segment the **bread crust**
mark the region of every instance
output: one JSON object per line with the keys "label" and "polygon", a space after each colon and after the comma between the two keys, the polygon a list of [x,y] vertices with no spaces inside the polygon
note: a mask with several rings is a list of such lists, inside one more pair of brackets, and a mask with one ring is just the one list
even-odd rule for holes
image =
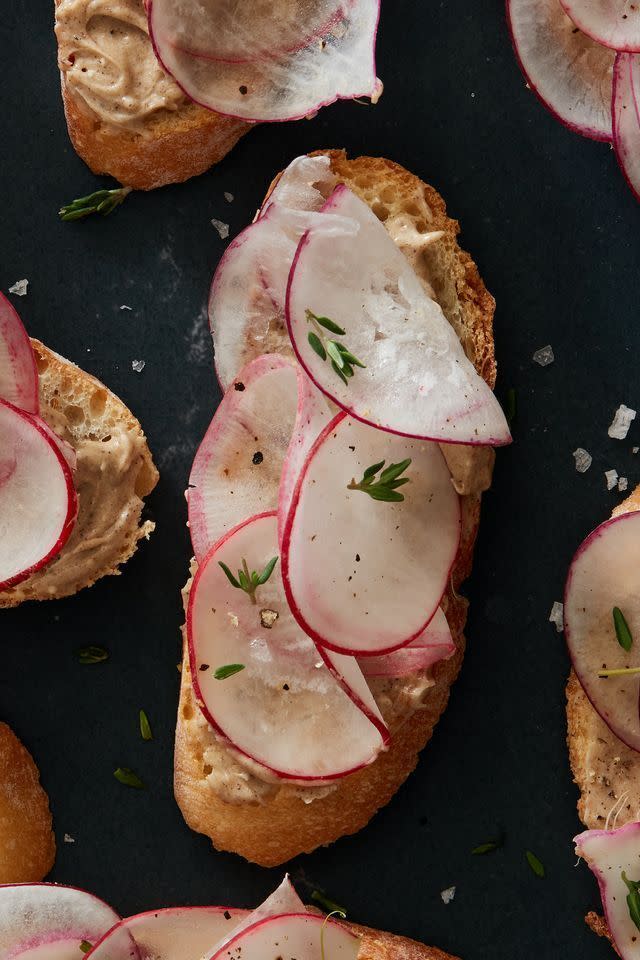
{"label": "bread crust", "polygon": [[428,946],[408,938],[347,922],[346,924],[355,934],[362,937],[358,960],[457,960],[459,959],[436,948]]}
{"label": "bread crust", "polygon": [[[389,750],[381,754],[374,763],[341,780],[333,792],[308,804],[292,791],[282,790],[262,804],[229,804],[220,799],[207,783],[203,735],[191,720],[199,709],[191,685],[185,644],[176,732],[174,785],[176,798],[189,827],[210,837],[216,848],[235,852],[263,866],[274,866],[361,829],[392,797],[417,764],[419,753],[430,739],[437,722],[447,704],[452,683],[458,675],[464,654],[467,601],[458,595],[458,588],[470,573],[480,514],[480,494],[462,497],[462,538],[443,605],[456,647],[454,656],[435,665],[432,674],[435,684],[429,691],[424,705],[394,732]],[[495,302],[487,291],[471,258],[457,244],[458,223],[447,217],[445,203],[436,191],[399,165],[383,159],[362,157],[349,161],[344,151],[328,151],[334,172],[385,220],[383,205],[402,203],[424,222],[424,231],[441,230],[445,233],[438,254],[447,266],[432,272],[438,276],[444,312],[455,327],[472,361],[490,386],[494,386],[496,369],[493,349],[492,322]]]}

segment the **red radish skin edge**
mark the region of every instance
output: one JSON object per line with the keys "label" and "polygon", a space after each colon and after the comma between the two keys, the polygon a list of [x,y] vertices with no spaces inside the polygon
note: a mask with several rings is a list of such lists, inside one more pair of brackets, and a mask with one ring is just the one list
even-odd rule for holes
{"label": "red radish skin edge", "polygon": [[[290,303],[294,276],[302,251],[309,241],[311,231],[307,231],[301,238],[294,256],[288,278],[285,305],[285,318],[291,344],[297,359],[308,377],[321,392],[351,417],[366,425],[383,432],[412,439],[466,446],[488,446],[497,447],[509,445],[512,441],[511,435],[506,441],[493,438],[482,442],[478,441],[444,440],[440,438],[396,430],[373,422],[355,412],[352,408],[348,407],[335,396],[327,391],[315,378],[305,362],[292,335],[292,327]],[[325,212],[331,208],[332,200],[341,189],[349,189],[343,185],[338,185],[330,197],[319,212]]]}
{"label": "red radish skin edge", "polygon": [[[618,86],[621,82],[621,73],[625,68],[631,71],[632,67],[625,52],[620,51],[617,56],[614,64],[613,77],[612,105],[613,127],[613,142],[617,161],[627,185],[636,199],[640,202],[640,187],[632,182],[627,172],[620,148],[620,137],[617,119],[616,101]],[[637,119],[640,127],[640,105],[635,98],[635,87],[631,83],[631,94],[633,98]]]}
{"label": "red radish skin edge", "polygon": [[12,325],[12,329],[20,343],[17,349],[24,352],[25,357],[29,354],[33,372],[33,388],[29,392],[28,406],[24,408],[27,412],[34,414],[39,414],[39,392],[37,366],[30,339],[18,314],[12,303],[0,292],[0,312],[5,311],[11,316]]}
{"label": "red radish skin edge", "polygon": [[231,913],[241,921],[248,915],[250,911],[238,909],[231,907],[182,906],[184,907],[173,907],[151,910],[123,918],[106,932],[93,946],[86,956],[90,958],[98,948],[114,934],[121,929],[127,932],[127,927],[132,921],[139,920],[146,918],[155,918],[158,914],[170,912],[182,912],[206,910],[223,913],[227,912]]}
{"label": "red radish skin edge", "polygon": [[[229,539],[237,532],[258,519],[270,517],[277,518],[277,511],[271,511],[252,516],[224,534],[212,547],[198,567],[190,589],[186,620],[191,680],[198,706],[208,722],[225,744],[241,754],[248,757],[278,779],[286,782],[290,781],[316,783],[330,783],[343,778],[369,764],[364,763],[336,775],[321,777],[286,775],[259,761],[233,743],[214,719],[208,709],[201,692],[198,676],[198,670],[193,641],[193,613],[194,599],[201,574],[208,563],[211,556]],[[347,693],[354,704],[362,710],[361,702],[341,683],[342,688]],[[389,733],[387,729],[385,744],[389,739]],[[378,721],[375,725],[382,735]],[[367,711],[365,715],[373,722],[370,715]]]}
{"label": "red radish skin edge", "polygon": [[511,0],[506,1],[506,19],[516,59],[530,89],[539,101],[552,116],[566,128],[589,139],[601,142],[613,142],[613,133],[606,135],[592,128],[573,123],[559,115],[546,99],[542,96],[522,62],[515,37],[511,15]]}
{"label": "red radish skin edge", "polygon": [[[299,475],[293,492],[291,504],[282,535],[281,552],[282,578],[286,597],[292,613],[304,631],[317,645],[320,652],[324,646],[333,652],[357,657],[359,659],[371,656],[380,656],[405,647],[419,637],[428,626],[439,608],[440,603],[455,564],[457,551],[444,579],[442,592],[434,609],[420,628],[404,641],[393,647],[382,650],[358,650],[356,655],[352,650],[329,643],[309,625],[298,607],[290,587],[289,576],[289,546],[295,513],[299,502],[302,484],[305,478],[309,465],[315,454],[326,438],[346,418],[351,415],[347,412],[341,412],[334,417],[320,434],[308,452],[305,463]],[[461,522],[460,501],[459,496],[456,501],[458,506],[458,521],[459,527]]]}
{"label": "red radish skin edge", "polygon": [[[321,109],[341,100],[353,100],[359,98],[368,98],[372,96],[371,91],[365,91],[347,96],[337,95],[327,100],[314,105],[305,113],[284,118],[262,120],[258,119],[251,119],[231,113],[222,113],[215,111],[204,103],[190,96],[178,79],[168,70],[160,55],[154,34],[152,23],[153,0],[149,0],[147,7],[147,14],[150,40],[157,59],[163,69],[174,81],[188,99],[195,103],[212,112],[251,124],[262,123],[283,123],[305,119],[314,115]],[[377,38],[380,16],[380,0],[378,1],[372,48],[372,75],[377,78],[376,60]],[[381,85],[377,82],[375,92],[379,94]]]}
{"label": "red radish skin edge", "polygon": [[586,28],[584,24],[580,22],[580,17],[576,18],[575,13],[572,8],[572,3],[567,0],[559,0],[561,6],[565,13],[573,22],[578,30],[595,42],[603,46],[621,53],[635,53],[640,52],[640,43],[636,46],[620,45],[614,45],[604,39],[592,30]]}
{"label": "red radish skin edge", "polygon": [[[244,937],[266,924],[278,920],[278,921],[294,918],[304,918],[312,922],[316,921],[323,925],[328,922],[340,926],[336,921],[327,917],[318,915],[311,913],[287,913],[274,916],[264,917],[252,925],[244,929],[237,935],[229,940],[221,949],[210,956],[208,960],[217,960],[223,956],[231,956],[234,949],[236,953],[240,954],[240,950],[235,945],[239,945]],[[351,932],[345,929],[346,933],[350,933]]]}
{"label": "red radish skin edge", "polygon": [[78,499],[73,480],[71,469],[60,449],[40,423],[39,418],[19,409],[7,401],[0,398],[0,404],[4,405],[32,424],[47,441],[60,463],[65,479],[68,498],[68,511],[61,532],[56,543],[44,557],[26,570],[5,581],[0,582],[0,590],[5,590],[17,585],[39,570],[52,560],[62,549],[66,543],[73,529],[77,515],[78,507]]}
{"label": "red radish skin edge", "polygon": [[[611,526],[624,520],[630,514],[621,514],[602,523],[589,534],[578,548],[572,559],[569,569],[563,597],[564,610],[568,609],[569,590],[574,576],[575,563],[592,542],[601,536],[603,532]],[[581,674],[574,661],[570,644],[571,632],[568,621],[565,615],[563,623],[565,638],[570,659],[577,678],[586,696],[594,709],[614,736],[635,752],[639,752],[617,731],[613,731],[597,704],[591,697],[587,688],[582,682]]]}

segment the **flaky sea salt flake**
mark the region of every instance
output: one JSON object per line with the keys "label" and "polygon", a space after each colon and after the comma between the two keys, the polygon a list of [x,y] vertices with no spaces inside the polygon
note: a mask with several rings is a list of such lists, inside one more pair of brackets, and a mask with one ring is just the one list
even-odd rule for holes
{"label": "flaky sea salt flake", "polygon": [[534,362],[544,367],[554,362],[554,353],[551,345],[547,345],[535,351],[532,358]]}
{"label": "flaky sea salt flake", "polygon": [[9,292],[18,296],[25,296],[27,293],[27,289],[29,282],[27,278],[16,281],[13,285],[9,287]]}
{"label": "flaky sea salt flake", "polygon": [[229,203],[232,203],[234,200],[234,196],[232,193],[226,191],[224,192],[224,196],[225,200]]}
{"label": "flaky sea salt flake", "polygon": [[584,448],[578,448],[572,453],[575,460],[575,468],[577,472],[584,473],[588,470],[592,463],[592,457]]}
{"label": "flaky sea salt flake", "polygon": [[626,439],[631,423],[636,417],[637,411],[628,407],[622,403],[615,412],[614,418],[608,429],[608,437],[616,439]]}
{"label": "flaky sea salt flake", "polygon": [[558,601],[554,601],[548,618],[549,622],[554,624],[557,632],[559,633],[563,631],[563,603]]}
{"label": "flaky sea salt flake", "polygon": [[441,891],[440,895],[444,904],[446,905],[450,904],[453,900],[455,896],[456,890],[456,886],[452,886]]}
{"label": "flaky sea salt flake", "polygon": [[622,492],[626,491],[628,488],[628,477],[619,477],[617,486],[619,491]]}
{"label": "flaky sea salt flake", "polygon": [[212,218],[211,222],[214,227],[222,240],[229,238],[229,224],[223,222],[215,218]]}
{"label": "flaky sea salt flake", "polygon": [[133,360],[131,364],[133,371],[139,373],[143,370],[147,362],[143,360]]}
{"label": "flaky sea salt flake", "polygon": [[64,843],[68,844],[72,844],[75,843],[75,838],[73,838],[70,834],[66,833],[64,835]]}
{"label": "flaky sea salt flake", "polygon": [[615,469],[611,469],[604,472],[605,477],[607,485],[607,490],[612,490],[617,486],[618,480],[618,474]]}

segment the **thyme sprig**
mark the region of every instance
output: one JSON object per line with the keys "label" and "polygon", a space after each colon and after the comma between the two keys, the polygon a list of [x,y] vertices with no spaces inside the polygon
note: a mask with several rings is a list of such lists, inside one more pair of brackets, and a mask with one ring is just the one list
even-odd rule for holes
{"label": "thyme sprig", "polygon": [[331,366],[334,371],[347,386],[349,380],[354,374],[354,367],[367,368],[342,342],[328,338],[324,332],[326,330],[338,336],[346,336],[346,331],[332,320],[326,317],[315,314],[308,308],[305,313],[307,321],[314,327],[314,331],[310,331],[308,335],[309,344],[322,361],[330,360]]}
{"label": "thyme sprig", "polygon": [[[410,478],[401,476],[413,461],[409,458],[397,463],[393,463],[384,469],[385,461],[373,464],[366,469],[360,482],[356,482],[354,478],[347,486],[348,489],[361,491],[370,495],[373,499],[386,502],[401,502],[405,499],[403,494],[398,492],[397,488],[409,482]],[[376,480],[376,474],[381,471],[380,475]]]}
{"label": "thyme sprig", "polygon": [[266,583],[269,579],[279,558],[275,555],[267,564],[260,574],[255,571],[250,572],[245,558],[242,558],[242,569],[237,570],[237,577],[234,576],[230,569],[225,563],[218,561],[219,565],[222,569],[233,587],[243,590],[250,597],[252,604],[256,604],[256,599],[255,594],[258,587]]}
{"label": "thyme sprig", "polygon": [[640,881],[629,880],[626,875],[625,871],[622,871],[621,878],[629,890],[626,899],[630,917],[636,927],[640,930]]}
{"label": "thyme sprig", "polygon": [[84,197],[78,198],[60,208],[59,213],[60,219],[66,222],[77,221],[95,213],[106,216],[113,212],[118,206],[122,204],[131,191],[132,187],[122,187],[118,188],[98,190]]}

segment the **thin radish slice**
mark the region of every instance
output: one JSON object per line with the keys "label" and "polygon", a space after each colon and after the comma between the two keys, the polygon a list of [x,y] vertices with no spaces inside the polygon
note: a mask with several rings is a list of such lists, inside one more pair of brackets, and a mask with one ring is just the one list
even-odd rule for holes
{"label": "thin radish slice", "polygon": [[[241,911],[242,915],[240,922],[235,925],[233,930],[226,934],[216,943],[210,943],[208,951],[202,955],[209,955],[213,952],[219,953],[231,940],[235,941],[244,930],[268,918],[291,913],[305,913],[306,909],[295,890],[287,873],[283,880],[273,893],[268,896],[265,901],[253,911]],[[240,913],[235,911],[236,916]]]}
{"label": "thin radish slice", "polygon": [[47,563],[62,549],[74,525],[78,505],[71,470],[49,430],[44,428],[41,421],[0,399],[0,436],[2,440],[0,451],[0,590],[16,584]]}
{"label": "thin radish slice", "polygon": [[[460,506],[446,463],[437,444],[399,437],[371,428],[341,413],[331,421],[313,445],[297,482],[282,541],[282,572],[288,603],[301,628],[319,644],[340,653],[362,656],[387,653],[412,642],[422,633],[440,604],[457,551],[460,533]],[[368,468],[385,460],[387,466],[411,459],[405,475],[410,481],[401,487],[404,502],[380,502],[361,490],[348,488],[352,480],[359,482]]]}
{"label": "thin radish slice", "polygon": [[[328,237],[312,227],[302,239],[296,252],[289,279],[286,310],[288,329],[297,358],[318,387],[351,415],[384,431],[418,438],[472,444],[506,444],[511,439],[506,420],[494,394],[469,361],[456,334],[437,303],[429,298],[409,263],[371,209],[344,185],[337,186],[322,210],[359,223],[358,239],[348,236]],[[352,378],[344,380],[336,371],[329,356],[318,356],[318,337],[330,355],[336,344],[345,347],[366,366],[354,366]],[[329,332],[310,315],[331,321],[343,334]],[[316,337],[316,349],[309,338]]]}
{"label": "thin radish slice", "polygon": [[221,949],[210,955],[210,960],[226,960],[230,957],[240,957],[244,960],[268,960],[272,958],[285,956],[302,960],[323,960],[324,956],[335,960],[357,960],[361,940],[340,924],[321,916],[306,913],[301,914],[289,914],[267,918],[253,925],[232,939]]}
{"label": "thin radish slice", "polygon": [[[620,515],[600,525],[586,539],[576,552],[570,567],[565,589],[564,610],[565,637],[574,670],[591,703],[615,735],[632,749],[640,751],[640,720],[638,714],[638,693],[640,680],[637,674],[626,674],[604,678],[597,676],[600,671],[640,666],[638,647],[640,634],[640,511]],[[613,607],[620,608],[635,641],[628,652],[618,643],[613,618]]]}
{"label": "thin radish slice", "polygon": [[259,216],[263,216],[274,203],[285,209],[311,212],[320,210],[329,195],[337,183],[337,179],[331,168],[331,161],[327,155],[310,156],[303,155],[294,159],[281,174],[260,210]]}
{"label": "thin radish slice", "polygon": [[608,141],[612,140],[611,95],[614,54],[578,30],[571,19],[565,14],[558,0],[507,0],[507,13],[515,51],[529,86],[547,108],[566,126],[579,133],[592,139]]}
{"label": "thin radish slice", "polygon": [[559,0],[565,12],[577,28],[596,42],[617,51],[635,52],[640,51],[640,8],[635,0]]}
{"label": "thin radish slice", "polygon": [[3,960],[82,960],[83,954],[80,943],[96,943],[120,918],[107,904],[82,890],[49,884],[38,883],[0,886],[0,955]]}
{"label": "thin radish slice", "polygon": [[321,0],[317,3],[293,4],[292,0],[281,0],[280,8],[296,14],[298,38],[294,44],[288,30],[282,33],[280,11],[269,10],[269,16],[254,17],[254,5],[230,4],[221,0],[185,0],[178,5],[171,0],[148,0],[149,31],[158,59],[190,98],[211,110],[249,121],[276,121],[300,119],[337,100],[359,97],[377,98],[381,92],[375,69],[375,42],[379,13],[379,0]]}
{"label": "thin radish slice", "polygon": [[617,55],[614,73],[613,108],[614,122],[614,145],[619,163],[628,184],[638,200],[640,200],[640,56],[627,53],[621,53]]}
{"label": "thin radish slice", "polygon": [[365,678],[397,678],[404,677],[429,668],[441,660],[451,657],[456,649],[446,618],[442,610],[438,609],[425,631],[412,643],[382,657],[362,657],[359,663]]}
{"label": "thin radish slice", "polygon": [[99,941],[88,955],[88,960],[146,960],[152,958],[159,960],[198,960],[218,942],[228,938],[248,912],[243,910],[227,909],[223,907],[178,907],[150,911],[120,921]]}
{"label": "thin radish slice", "polygon": [[20,408],[32,413],[39,413],[38,374],[34,355],[29,338],[17,312],[4,295],[0,293],[0,397]]}
{"label": "thin radish slice", "polygon": [[[193,685],[205,715],[218,734],[242,754],[261,764],[277,776],[302,782],[334,780],[373,761],[389,736],[380,718],[367,714],[333,677],[320,658],[312,641],[298,628],[287,606],[278,561],[267,581],[256,589],[256,603],[242,590],[232,586],[219,564],[223,561],[235,575],[246,559],[249,571],[262,572],[273,557],[278,556],[277,517],[274,513],[251,518],[217,543],[199,567],[192,586],[187,614],[187,629]],[[229,665],[243,665],[243,669],[224,679],[217,679],[216,670]]]}
{"label": "thin radish slice", "polygon": [[584,858],[597,879],[607,924],[616,949],[622,960],[640,960],[640,937],[638,928],[632,918],[627,900],[630,891],[623,877],[623,873],[629,882],[640,882],[640,823],[634,822],[615,830],[588,830],[574,838],[577,855]]}

